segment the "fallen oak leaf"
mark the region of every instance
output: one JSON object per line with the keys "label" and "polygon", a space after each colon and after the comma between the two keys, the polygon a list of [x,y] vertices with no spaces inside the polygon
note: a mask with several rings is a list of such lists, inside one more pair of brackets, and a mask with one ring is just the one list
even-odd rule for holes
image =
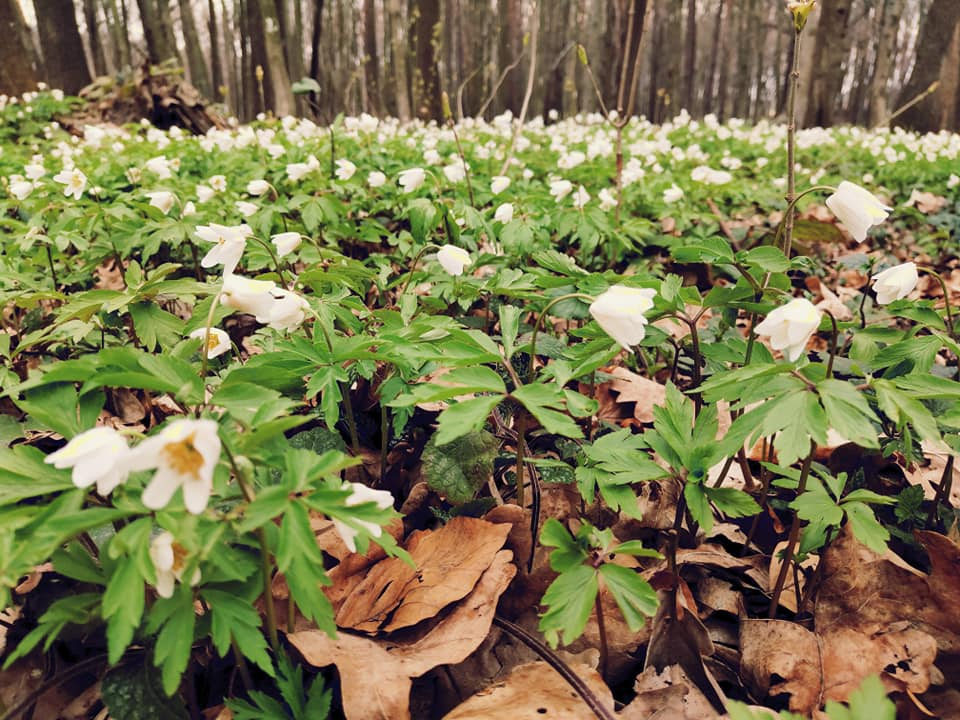
{"label": "fallen oak leaf", "polygon": [[[444,716],[444,720],[519,720],[541,718],[560,720],[594,720],[595,714],[563,678],[546,663],[540,661],[518,666],[504,679],[472,696]],[[584,664],[568,664],[570,668],[584,681],[612,713],[614,707],[613,694],[596,671]]]}
{"label": "fallen oak leaf", "polygon": [[[511,528],[510,524],[496,524],[473,518],[458,516],[438,530],[416,532],[409,537],[406,546],[415,567],[398,558],[389,558],[374,565],[358,583],[355,575],[344,577],[330,573],[335,582],[328,595],[335,606],[337,626],[373,633],[383,630],[390,632],[414,625],[439,613],[443,608],[467,595],[504,544]],[[348,594],[342,595],[339,580],[351,585]]]}
{"label": "fallen oak leaf", "polygon": [[335,664],[339,670],[345,717],[349,720],[406,720],[410,718],[409,699],[413,678],[421,676],[436,666],[463,662],[480,644],[489,632],[500,596],[506,589],[516,572],[511,551],[499,551],[483,573],[470,594],[458,603],[447,616],[417,638],[406,641],[395,638],[378,640],[342,632],[335,639],[320,630],[308,630],[290,634],[286,637],[311,665],[319,668]]}

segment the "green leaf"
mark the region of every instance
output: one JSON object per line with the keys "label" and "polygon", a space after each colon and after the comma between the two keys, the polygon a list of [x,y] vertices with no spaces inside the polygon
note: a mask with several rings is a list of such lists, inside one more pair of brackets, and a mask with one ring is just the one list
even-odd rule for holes
{"label": "green leaf", "polygon": [[508,361],[512,357],[515,347],[516,341],[519,331],[519,323],[521,312],[519,308],[513,305],[504,304],[499,307],[499,313],[502,343],[503,343],[505,356]]}
{"label": "green leaf", "polygon": [[33,446],[17,445],[11,448],[0,447],[0,507],[17,503],[21,500],[73,488],[70,472],[66,470],[58,470],[43,461],[45,455]]}
{"label": "green leaf", "polygon": [[16,403],[21,410],[27,413],[35,420],[52,429],[67,438],[72,438],[95,425],[97,418],[105,403],[105,395],[101,392],[92,392],[79,396],[72,383],[51,383],[26,392],[23,399]]}
{"label": "green leaf", "polygon": [[453,504],[461,504],[473,499],[479,489],[484,486],[493,473],[493,462],[499,449],[499,441],[490,433],[484,430],[471,432],[445,445],[437,445],[435,436],[431,437],[422,454],[422,470],[424,478],[431,489],[443,495]]}
{"label": "green leaf", "polygon": [[109,712],[111,717],[129,720],[186,720],[189,716],[183,703],[176,698],[166,697],[160,684],[160,678],[145,663],[129,663],[110,669],[102,680],[100,691],[101,697]]}
{"label": "green leaf", "polygon": [[732,488],[712,488],[704,485],[703,489],[710,501],[723,513],[730,517],[746,517],[755,515],[760,512],[761,508],[751,496],[745,492]]}
{"label": "green leaf", "polygon": [[144,594],[144,580],[140,573],[135,559],[127,556],[119,560],[109,580],[103,597],[102,608],[103,617],[107,620],[108,662],[116,664],[132,641],[135,631],[139,625],[142,617],[145,603]]}
{"label": "green leaf", "polygon": [[885,554],[890,536],[888,531],[876,518],[872,509],[866,504],[859,502],[844,503],[842,507],[855,537],[864,545],[878,554]]}
{"label": "green leaf", "polygon": [[440,416],[435,437],[438,445],[444,445],[448,444],[472,431],[477,431],[481,429],[491,412],[502,399],[501,395],[495,395],[475,398],[449,406]]}
{"label": "green leaf", "polygon": [[647,617],[655,614],[658,606],[657,593],[644,578],[632,569],[611,563],[605,563],[599,567],[599,574],[616,601],[630,629],[635,632],[643,626]]}
{"label": "green leaf", "polygon": [[514,390],[511,396],[522,403],[544,428],[549,433],[574,438],[580,438],[584,435],[577,424],[568,416],[556,410],[565,408],[566,398],[561,389],[554,384],[547,385],[536,383],[522,386]]}
{"label": "green leaf", "polygon": [[550,565],[553,570],[560,573],[568,572],[580,565],[587,559],[586,551],[570,534],[557,518],[549,518],[542,527],[540,541],[544,546],[556,548],[550,554]]}
{"label": "green leaf", "polygon": [[223,657],[230,651],[232,637],[244,657],[254,663],[270,676],[274,675],[273,663],[270,658],[266,641],[262,632],[260,615],[247,599],[220,590],[206,589],[202,593],[211,608],[211,636],[218,653]]}
{"label": "green leaf", "polygon": [[655,550],[649,549],[643,546],[642,541],[637,540],[633,540],[622,543],[610,551],[616,554],[625,554],[637,557],[663,558],[661,554]]}
{"label": "green leaf", "polygon": [[707,496],[702,485],[695,483],[687,482],[684,487],[684,494],[691,517],[698,523],[705,532],[709,532],[713,524],[713,516]]}
{"label": "green leaf", "polygon": [[298,81],[294,82],[291,86],[292,93],[296,95],[301,95],[313,93],[318,94],[321,92],[321,88],[319,84],[314,78],[308,77],[303,77]]}
{"label": "green leaf", "polygon": [[555,648],[560,643],[568,645],[581,636],[594,606],[598,590],[597,574],[594,569],[584,565],[579,565],[558,576],[547,589],[542,599],[542,604],[548,608],[540,619],[539,628],[544,634],[549,645]]}
{"label": "green leaf", "polygon": [[802,494],[795,498],[789,505],[797,511],[798,517],[809,522],[820,521],[832,526],[839,525],[843,518],[843,512],[834,500],[818,482],[813,481]]}
{"label": "green leaf", "polygon": [[473,393],[488,393],[506,394],[506,387],[502,378],[493,370],[484,366],[475,366],[455,369],[428,382],[417,384],[409,393],[401,396],[387,404],[392,407],[407,407],[420,403],[433,402]]}
{"label": "green leaf", "polygon": [[[188,665],[192,649],[196,619],[192,592],[186,585],[179,585],[173,598],[158,600],[151,611],[151,615],[158,613],[168,616],[157,637],[154,653],[154,662],[161,670],[163,688],[167,695],[173,695],[179,686],[184,672]],[[169,609],[161,606],[167,603],[171,604]]]}

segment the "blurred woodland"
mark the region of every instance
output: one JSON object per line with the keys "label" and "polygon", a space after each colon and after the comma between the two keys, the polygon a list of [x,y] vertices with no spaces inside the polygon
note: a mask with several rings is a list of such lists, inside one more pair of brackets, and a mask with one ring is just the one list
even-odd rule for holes
{"label": "blurred woodland", "polygon": [[[598,110],[598,99],[589,74],[578,58],[577,43],[583,44],[599,91],[610,107],[616,107],[622,72],[628,88],[635,84],[634,112],[662,122],[685,108],[694,116],[738,117],[753,120],[782,116],[795,36],[783,0],[0,0],[0,93],[15,93],[34,88],[39,80],[74,94],[96,80],[99,87],[121,87],[148,63],[185,76],[201,95],[245,121],[262,112],[311,114],[328,121],[341,112],[396,116],[403,120],[440,118],[440,91],[448,92],[455,116],[491,116],[509,110],[518,115],[530,84],[529,114],[567,115]],[[922,131],[960,128],[960,2],[956,0],[820,0],[800,52],[801,91],[797,114],[804,126],[848,123],[875,126],[891,122]],[[293,94],[296,84],[315,89],[309,96]]]}

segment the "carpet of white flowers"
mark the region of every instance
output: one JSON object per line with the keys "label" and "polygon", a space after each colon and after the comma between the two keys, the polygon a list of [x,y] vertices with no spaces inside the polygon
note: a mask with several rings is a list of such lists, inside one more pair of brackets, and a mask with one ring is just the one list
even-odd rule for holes
{"label": "carpet of white flowers", "polygon": [[[769,556],[787,547],[767,582],[744,591],[743,617],[793,619],[817,611],[815,567],[851,532],[871,553],[893,548],[915,562],[927,546],[915,530],[947,533],[957,518],[951,503],[952,453],[960,447],[959,350],[950,295],[960,295],[960,136],[849,127],[797,131],[795,225],[785,231],[786,126],[691,118],[685,112],[661,127],[636,118],[623,129],[621,173],[617,172],[618,131],[597,114],[548,122],[515,118],[407,125],[388,119],[341,117],[331,127],[307,119],[266,117],[195,136],[174,127],[85,125],[71,135],[53,118],[69,118],[75,102],[53,91],[0,99],[0,609],[8,608],[5,668],[16,667],[45,650],[77,661],[103,657],[105,703],[130,679],[119,672],[146,652],[167,695],[183,696],[185,675],[217,672],[211,658],[232,658],[243,679],[199,698],[203,708],[228,700],[236,717],[322,717],[336,680],[311,668],[305,680],[291,642],[313,666],[341,663],[312,657],[298,636],[318,630],[392,638],[408,606],[378,608],[373,625],[351,625],[338,569],[371,549],[366,565],[418,557],[408,532],[438,532],[452,517],[494,527],[512,521],[492,552],[513,551],[508,573],[491,556],[433,611],[408,625],[425,628],[479,592],[497,567],[504,578],[474,645],[426,667],[457,664],[485,639],[500,596],[527,597],[528,627],[552,648],[570,644],[595,625],[605,596],[616,631],[647,639],[623,645],[600,637],[600,688],[629,685],[642,668],[637,647],[661,656],[649,629],[666,593],[680,604],[701,586],[678,570],[678,552],[719,543],[713,527],[724,527],[732,555]],[[788,706],[809,713],[821,700],[849,701],[849,690],[882,674],[886,691],[926,692],[937,676],[915,658],[913,686],[889,670],[890,656],[870,655],[847,679],[848,692],[822,691],[813,706],[795,699]],[[731,699],[761,701],[769,689],[754,679],[724,679]],[[911,481],[933,454],[951,458],[934,482]],[[579,496],[576,512],[560,516],[550,493],[566,486]],[[877,481],[878,465],[901,467],[899,487]],[[831,463],[836,447],[858,448],[855,462]]]}

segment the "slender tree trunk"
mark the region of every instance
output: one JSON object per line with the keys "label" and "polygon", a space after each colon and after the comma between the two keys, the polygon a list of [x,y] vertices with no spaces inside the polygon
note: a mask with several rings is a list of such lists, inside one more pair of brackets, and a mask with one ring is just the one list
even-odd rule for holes
{"label": "slender tree trunk", "polygon": [[44,64],[46,80],[53,86],[61,88],[69,94],[75,94],[90,82],[91,78],[85,57],[72,0],[49,0],[39,3],[35,0],[34,5],[41,47],[44,54]]}
{"label": "slender tree trunk", "polygon": [[213,98],[213,90],[207,65],[202,49],[190,0],[178,0],[181,16],[181,26],[188,62],[192,84],[199,90],[202,95],[208,98]]}
{"label": "slender tree trunk", "polygon": [[569,27],[569,16],[571,5],[570,0],[557,0],[556,6],[548,6],[548,2],[541,2],[539,9],[542,34],[543,60],[542,71],[545,75],[543,99],[543,113],[550,123],[548,115],[552,109],[559,113],[563,111],[563,96],[566,65],[565,58],[561,56],[566,44],[565,28]]}
{"label": "slender tree trunk", "polygon": [[697,35],[697,0],[688,0],[686,22],[685,58],[684,67],[684,86],[685,90],[684,105],[690,113],[696,114],[696,57]]}
{"label": "slender tree trunk", "polygon": [[0,0],[0,31],[3,35],[4,41],[0,43],[0,93],[11,95],[18,94],[35,89],[37,79],[35,69],[31,61],[32,54],[26,42],[29,37],[29,31],[17,0]]}
{"label": "slender tree trunk", "polygon": [[[313,0],[313,11],[311,38],[311,47],[309,77],[320,83],[320,41],[322,36],[324,0]],[[319,99],[316,93],[310,92],[310,102],[316,109]]]}
{"label": "slender tree trunk", "polygon": [[[153,0],[136,0],[140,15],[149,58],[152,63],[159,64],[169,59],[177,57],[176,46],[172,41],[172,36],[167,33],[165,23],[161,16],[162,6],[157,6]],[[170,11],[165,11],[168,20]],[[120,0],[122,6],[123,0]]]}
{"label": "slender tree trunk", "polygon": [[841,68],[845,56],[849,51],[851,0],[825,0],[821,11],[820,28],[816,40],[814,77],[812,78],[810,102],[806,110],[805,126],[831,126],[836,119],[843,79],[843,72]]}
{"label": "slender tree trunk", "polygon": [[[919,96],[935,81],[939,79],[943,63],[946,57],[956,27],[960,19],[960,3],[955,0],[934,0],[924,18],[916,48],[915,62],[909,79],[899,95],[897,105],[902,106]],[[938,104],[935,95],[928,96],[901,114],[896,120],[896,124],[922,132],[939,130]]]}
{"label": "slender tree trunk", "polygon": [[716,11],[713,36],[711,44],[710,61],[705,85],[703,106],[704,112],[716,112],[717,108],[714,107],[714,99],[716,90],[718,65],[724,53],[723,43],[724,35],[722,31],[725,9],[727,5],[727,0],[718,0],[716,7]]}
{"label": "slender tree trunk", "polygon": [[372,113],[378,116],[381,112],[380,79],[380,64],[377,43],[376,8],[374,0],[364,0],[363,15],[364,61],[364,69],[366,84],[367,106]]}
{"label": "slender tree trunk", "polygon": [[90,50],[94,73],[97,76],[105,75],[107,71],[103,45],[100,36],[100,23],[97,17],[97,8],[95,0],[83,0],[83,12],[87,38]]}
{"label": "slender tree trunk", "polygon": [[276,6],[272,0],[252,0],[258,7],[261,21],[256,30],[262,31],[262,39],[266,60],[265,74],[270,78],[272,89],[272,110],[278,117],[295,114],[295,104],[285,58]]}
{"label": "slender tree trunk", "polygon": [[[522,43],[523,32],[522,27],[522,13],[521,0],[498,0],[499,40],[497,66],[498,74],[518,58],[523,50]],[[519,112],[523,94],[523,82],[522,63],[507,76],[499,92],[499,106],[512,111],[516,116]]]}
{"label": "slender tree trunk", "polygon": [[223,97],[221,89],[224,85],[223,69],[220,53],[220,34],[219,29],[222,23],[218,22],[214,0],[208,0],[208,31],[210,42],[210,62],[212,98],[222,101]]}
{"label": "slender tree trunk", "polygon": [[403,122],[409,121],[412,117],[409,95],[409,83],[406,65],[406,46],[404,33],[403,10],[401,0],[388,0],[388,12],[390,17],[391,31],[391,48],[394,71],[394,79],[397,116]]}
{"label": "slender tree trunk", "polygon": [[748,39],[751,35],[751,25],[757,0],[745,0],[741,4],[737,34],[738,40],[736,58],[736,79],[735,94],[733,104],[733,115],[738,118],[745,118],[749,116],[751,80],[750,67],[751,52],[750,43]]}

